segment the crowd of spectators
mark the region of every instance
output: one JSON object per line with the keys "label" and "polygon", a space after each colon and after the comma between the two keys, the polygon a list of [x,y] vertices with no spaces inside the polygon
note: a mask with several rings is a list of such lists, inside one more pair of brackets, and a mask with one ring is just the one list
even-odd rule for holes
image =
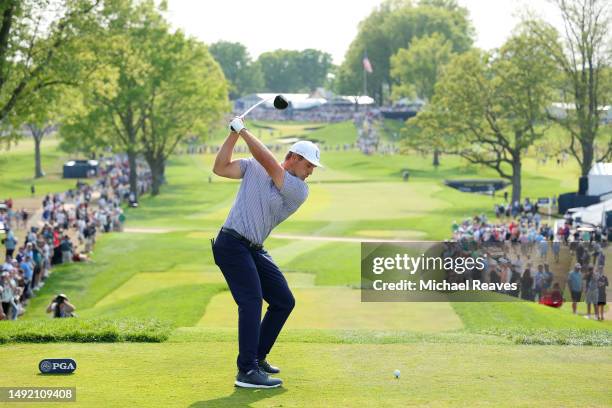
{"label": "crowd of spectators", "polygon": [[374,112],[364,112],[362,113],[356,113],[353,118],[353,122],[357,130],[357,140],[356,144],[360,151],[366,154],[371,154],[377,151],[379,147],[380,139],[376,124],[377,116]]}
{"label": "crowd of spectators", "polygon": [[[62,193],[48,194],[43,198],[38,217],[14,216],[27,211],[13,211],[13,200],[8,198],[0,212],[0,223],[6,232],[2,241],[6,249],[5,259],[0,272],[0,296],[2,304],[0,311],[0,319],[16,319],[23,314],[29,301],[40,289],[50,274],[54,265],[73,262],[86,262],[93,250],[97,234],[103,232],[122,231],[125,218],[121,204],[136,202],[136,194],[129,192],[129,169],[126,158],[120,155],[103,160],[104,165],[100,170],[98,179],[89,179],[85,182],[78,180],[75,188]],[[68,302],[68,298],[64,294],[56,296],[48,309],[56,317],[66,317],[72,315],[75,307]],[[139,164],[139,171],[137,175],[139,195],[147,192],[151,185],[150,173],[144,164]],[[22,243],[15,232],[21,232],[24,237]]]}
{"label": "crowd of spectators", "polygon": [[[477,280],[487,283],[515,283],[516,290],[497,290],[508,295],[557,307],[561,306],[565,299],[563,294],[566,287],[571,297],[573,310],[576,314],[577,303],[584,299],[587,304],[587,313],[585,317],[590,318],[592,307],[597,319],[603,320],[603,310],[606,303],[606,290],[608,280],[605,274],[606,254],[609,247],[607,237],[601,228],[576,228],[569,220],[556,230],[541,220],[540,214],[535,211],[537,207],[526,200],[514,218],[490,222],[485,215],[475,216],[460,223],[454,222],[452,228],[453,239],[446,243],[443,256],[458,257],[482,257],[485,261],[485,269],[468,268],[465,273],[459,274],[452,271],[448,273],[447,280],[459,283],[471,280]],[[562,270],[563,266],[559,263],[561,251],[567,251],[569,259],[575,262],[572,271]]]}
{"label": "crowd of spectators", "polygon": [[0,320],[5,319],[14,320],[23,314],[29,301],[42,286],[49,276],[54,265],[74,261],[86,261],[86,255],[75,252],[75,246],[63,224],[58,224],[57,220],[61,220],[61,216],[52,221],[45,223],[43,227],[31,226],[25,231],[23,242],[20,242],[11,226],[5,224],[6,233],[3,239],[6,249],[4,262],[1,268],[0,295],[2,306],[0,313]]}

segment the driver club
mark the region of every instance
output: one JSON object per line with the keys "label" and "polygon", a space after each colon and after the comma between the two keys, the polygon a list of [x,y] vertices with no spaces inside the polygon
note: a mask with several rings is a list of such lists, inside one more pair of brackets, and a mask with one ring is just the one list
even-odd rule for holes
{"label": "driver club", "polygon": [[277,96],[267,98],[260,101],[255,104],[248,109],[241,115],[240,114],[239,118],[242,119],[255,108],[263,103],[264,103],[274,98],[274,100],[273,104],[275,108],[279,110],[283,110],[287,108],[288,106],[288,101],[281,95],[275,95]]}

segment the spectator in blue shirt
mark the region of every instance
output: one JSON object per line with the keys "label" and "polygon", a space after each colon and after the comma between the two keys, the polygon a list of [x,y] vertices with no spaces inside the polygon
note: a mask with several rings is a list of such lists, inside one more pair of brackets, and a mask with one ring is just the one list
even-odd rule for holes
{"label": "spectator in blue shirt", "polygon": [[540,264],[537,267],[538,269],[534,277],[534,297],[538,302],[540,298],[541,298],[544,285],[544,277],[543,266],[544,265]]}
{"label": "spectator in blue shirt", "polygon": [[24,294],[26,298],[30,298],[32,296],[31,289],[31,284],[33,276],[33,270],[31,262],[31,258],[29,256],[25,256],[23,260],[18,267],[23,271],[24,283]]}
{"label": "spectator in blue shirt", "polygon": [[570,290],[572,301],[572,310],[575,315],[577,312],[577,302],[581,302],[581,295],[583,287],[583,279],[581,271],[581,265],[578,263],[576,263],[573,269],[568,276],[568,286]]}
{"label": "spectator in blue shirt", "polygon": [[3,242],[6,248],[6,252],[5,254],[6,258],[8,258],[12,259],[14,252],[15,249],[17,245],[17,240],[14,235],[13,231],[9,229],[7,229],[7,235],[5,239],[3,239]]}

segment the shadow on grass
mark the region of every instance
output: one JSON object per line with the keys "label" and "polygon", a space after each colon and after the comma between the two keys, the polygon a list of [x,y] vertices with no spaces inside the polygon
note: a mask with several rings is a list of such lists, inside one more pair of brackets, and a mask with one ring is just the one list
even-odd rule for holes
{"label": "shadow on grass", "polygon": [[195,402],[188,407],[192,408],[245,407],[250,407],[252,403],[254,403],[258,401],[285,393],[287,390],[281,387],[280,388],[270,389],[249,389],[235,388],[233,393],[227,396],[215,399],[204,401],[199,401]]}

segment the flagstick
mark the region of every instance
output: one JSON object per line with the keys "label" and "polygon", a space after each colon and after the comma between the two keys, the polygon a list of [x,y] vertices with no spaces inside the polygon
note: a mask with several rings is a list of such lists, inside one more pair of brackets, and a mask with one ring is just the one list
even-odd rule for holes
{"label": "flagstick", "polygon": [[363,95],[366,96],[367,96],[367,73],[364,65],[363,68],[363,80],[364,86]]}

